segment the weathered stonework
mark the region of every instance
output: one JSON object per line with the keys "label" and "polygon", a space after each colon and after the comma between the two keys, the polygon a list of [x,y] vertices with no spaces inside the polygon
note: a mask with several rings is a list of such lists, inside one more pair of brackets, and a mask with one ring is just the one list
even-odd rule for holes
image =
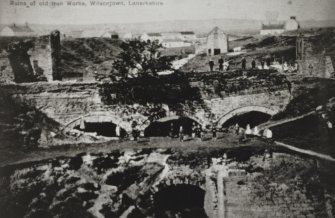
{"label": "weathered stonework", "polygon": [[[91,83],[84,84],[58,83],[39,83],[35,84],[9,85],[1,87],[16,99],[37,108],[48,116],[61,124],[65,127],[72,129],[74,126],[78,126],[82,120],[100,122],[112,122],[118,124],[124,129],[129,132],[131,131],[131,121],[136,121],[139,125],[140,130],[143,130],[156,120],[151,120],[145,112],[149,109],[144,105],[106,105],[102,103],[101,98],[98,91],[97,84]],[[290,102],[291,95],[288,90],[280,90],[272,92],[268,92],[230,96],[205,100],[203,105],[195,103],[196,108],[193,112],[186,109],[180,112],[171,110],[166,111],[166,116],[157,119],[179,116],[184,116],[192,119],[200,124],[204,127],[215,124],[219,127],[226,121],[233,116],[252,111],[262,112],[271,115],[271,116],[285,109],[285,106]],[[128,113],[129,107],[134,112]]]}
{"label": "weathered stonework", "polygon": [[[325,208],[331,207],[331,202],[324,198],[325,193],[330,196],[334,194],[319,178],[317,164],[314,160],[279,151],[272,152],[268,149],[262,149],[257,152],[246,149],[239,148],[232,150],[199,151],[195,153],[182,151],[157,150],[153,149],[119,151],[109,154],[81,154],[72,158],[64,158],[19,166],[11,166],[1,178],[2,196],[6,196],[6,190],[10,190],[12,197],[28,191],[34,199],[19,199],[22,214],[33,214],[36,208],[47,214],[61,214],[76,207],[76,213],[91,214],[95,217],[103,217],[114,216],[128,218],[136,211],[138,217],[156,217],[158,196],[170,188],[183,187],[190,187],[202,194],[203,209],[208,218],[276,217],[331,217],[333,213]],[[80,204],[73,204],[69,199],[74,200]],[[243,153],[244,159],[240,159],[240,155],[235,155]],[[175,198],[183,198],[176,193]],[[38,187],[45,187],[41,191]],[[36,204],[43,201],[45,204]],[[50,196],[46,200],[45,195]],[[167,199],[171,201],[179,199]]]}

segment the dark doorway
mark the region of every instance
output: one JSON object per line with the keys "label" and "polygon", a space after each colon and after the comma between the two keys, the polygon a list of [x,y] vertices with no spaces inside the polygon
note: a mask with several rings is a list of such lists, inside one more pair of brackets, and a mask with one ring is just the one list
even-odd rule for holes
{"label": "dark doorway", "polygon": [[205,212],[204,207],[204,201],[205,191],[195,186],[191,185],[179,185],[175,186],[171,186],[163,189],[154,195],[154,199],[155,217],[158,218],[170,218],[174,217],[187,218],[206,218],[208,217]]}
{"label": "dark doorway", "polygon": [[[81,131],[93,133],[96,132],[98,136],[112,137],[116,137],[116,124],[109,122],[96,123],[88,122],[90,123],[86,122],[85,121],[84,128],[80,128],[82,127],[79,125],[74,128]],[[126,131],[125,130],[121,128],[120,131],[120,136],[123,137],[126,135]]]}
{"label": "dark doorway", "polygon": [[255,111],[251,111],[240,115],[235,116],[231,118],[221,126],[224,127],[228,127],[236,124],[237,122],[241,127],[245,128],[247,124],[250,124],[250,127],[253,127],[266,122],[271,118],[271,115],[264,113]]}
{"label": "dark doorway", "polygon": [[208,49],[208,54],[211,55],[211,49]]}
{"label": "dark doorway", "polygon": [[221,51],[220,49],[214,49],[214,55],[218,55],[222,52]]}
{"label": "dark doorway", "polygon": [[178,134],[180,126],[183,126],[184,134],[191,135],[192,131],[192,125],[199,125],[197,122],[189,118],[185,117],[182,117],[178,119],[174,119],[162,122],[156,121],[158,122],[154,122],[147,127],[144,132],[145,137],[164,137],[168,136],[172,128],[173,130],[173,134],[176,135]]}

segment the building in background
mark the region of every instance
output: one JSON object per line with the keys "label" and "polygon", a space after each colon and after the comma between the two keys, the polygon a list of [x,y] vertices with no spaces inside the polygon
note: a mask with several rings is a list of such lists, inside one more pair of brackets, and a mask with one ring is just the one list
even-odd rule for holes
{"label": "building in background", "polygon": [[7,37],[30,37],[38,35],[31,29],[27,23],[26,24],[21,26],[14,23],[13,25],[4,27],[1,31],[0,34],[0,36]]}
{"label": "building in background", "polygon": [[172,48],[185,47],[192,46],[192,43],[191,42],[187,42],[182,40],[175,39],[177,40],[171,40],[167,39],[162,42],[162,46],[166,48]]}
{"label": "building in background", "polygon": [[300,25],[298,21],[297,21],[295,16],[291,16],[289,20],[287,21],[286,22],[284,27],[285,29],[285,31],[291,31],[298,30],[300,27]]}
{"label": "building in background", "polygon": [[262,24],[262,29],[261,27],[260,35],[279,35],[285,32],[285,25],[283,24]]}
{"label": "building in background", "polygon": [[101,36],[103,38],[110,38],[116,40],[120,39],[119,38],[119,34],[115,31],[108,31],[104,32]]}
{"label": "building in background", "polygon": [[197,39],[196,34],[192,31],[182,31],[184,32],[180,32],[180,39],[186,41],[195,41]]}
{"label": "building in background", "polygon": [[150,40],[151,41],[158,41],[160,44],[163,40],[163,37],[161,33],[145,33],[141,35],[140,38],[141,40],[146,41]]}
{"label": "building in background", "polygon": [[215,27],[207,36],[207,44],[206,42],[207,47],[206,50],[208,55],[212,56],[213,55],[217,55],[228,52],[228,38],[227,34],[224,33],[224,31],[217,27]]}

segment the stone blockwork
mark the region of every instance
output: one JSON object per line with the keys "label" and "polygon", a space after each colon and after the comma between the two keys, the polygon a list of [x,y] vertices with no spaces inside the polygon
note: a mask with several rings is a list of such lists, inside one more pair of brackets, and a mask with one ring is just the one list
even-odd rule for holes
{"label": "stone blockwork", "polygon": [[[270,148],[237,148],[230,150],[209,150],[193,151],[161,149],[124,150],[106,154],[81,154],[71,158],[64,158],[19,166],[11,166],[5,169],[0,181],[0,208],[4,214],[13,212],[30,217],[37,211],[47,217],[54,215],[71,214],[72,210],[88,217],[92,216],[97,217],[156,217],[156,196],[174,187],[194,188],[205,193],[202,197],[203,207],[207,218],[306,217],[332,217],[332,211],[327,210],[335,203],[331,199],[334,195],[332,186],[327,185],[320,175],[320,170],[315,160],[281,151],[272,152]],[[18,203],[6,208],[6,201],[16,199]],[[175,192],[169,201],[184,197]],[[27,193],[32,197],[28,199],[18,197]],[[180,208],[182,214],[191,209]],[[333,172],[329,172],[325,178],[333,176]],[[190,204],[185,205],[192,205],[193,198],[189,198]],[[137,216],[130,216],[136,211]],[[328,199],[324,198],[327,192]],[[178,213],[176,210],[169,213]]]}
{"label": "stone blockwork", "polygon": [[[52,65],[53,67],[50,36],[42,36],[37,38],[32,37],[30,38],[12,38],[0,39],[5,41],[2,42],[3,46],[0,57],[0,65],[2,70],[1,80],[3,83],[7,82],[11,82],[15,81],[14,74],[16,73],[18,78],[17,82],[22,82],[45,81],[53,81],[52,73],[53,71]],[[31,74],[32,79],[20,79],[21,74],[23,75],[25,72],[21,69],[15,69],[20,65],[26,65],[29,67],[24,67],[29,74]],[[29,48],[24,45],[29,44]],[[24,54],[24,60],[22,58]],[[56,63],[59,65],[59,62]],[[23,48],[27,47],[27,49]]]}
{"label": "stone blockwork", "polygon": [[13,82],[14,80],[14,76],[13,71],[8,58],[8,53],[6,51],[2,51],[1,53],[0,51],[0,83],[4,83]]}
{"label": "stone blockwork", "polygon": [[136,121],[139,125],[141,130],[143,130],[158,119],[166,117],[184,116],[192,119],[200,124],[204,127],[215,124],[219,126],[233,116],[252,111],[257,111],[273,115],[284,109],[290,100],[290,92],[286,90],[277,91],[266,93],[246,94],[206,100],[201,104],[194,102],[196,109],[192,111],[185,109],[182,112],[165,109],[165,117],[150,118],[150,106],[136,104],[132,105],[104,105],[99,94],[99,84],[95,83],[83,83],[79,84],[67,83],[36,83],[35,84],[5,85],[0,88],[18,100],[26,103],[38,109],[54,120],[66,127],[72,128],[80,123],[84,119],[99,122],[105,121],[118,124],[124,129],[129,132],[131,131],[131,125],[132,121]]}
{"label": "stone blockwork", "polygon": [[322,44],[322,47],[318,45],[316,41],[320,40],[313,37],[307,37],[301,36],[297,38],[296,45],[296,52],[297,62],[299,67],[298,69],[300,74],[305,77],[312,77],[331,78],[335,78],[335,74],[332,59],[332,57],[326,54],[326,49]]}

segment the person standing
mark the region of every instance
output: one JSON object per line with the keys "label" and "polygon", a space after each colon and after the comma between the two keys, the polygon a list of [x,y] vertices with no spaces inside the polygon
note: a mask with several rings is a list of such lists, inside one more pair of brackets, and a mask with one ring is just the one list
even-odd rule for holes
{"label": "person standing", "polygon": [[132,132],[133,137],[134,141],[137,141],[138,139],[138,131],[136,127],[133,127]]}
{"label": "person standing", "polygon": [[195,123],[193,123],[192,125],[191,132],[191,136],[193,140],[196,136],[196,130],[197,128]]}
{"label": "person standing", "polygon": [[211,58],[209,62],[210,72],[213,72],[214,66],[214,62]]}
{"label": "person standing", "polygon": [[115,131],[116,135],[117,138],[120,139],[120,134],[121,130],[119,125],[116,125]]}
{"label": "person standing", "polygon": [[256,62],[254,58],[251,63],[253,71],[256,67]]}
{"label": "person standing", "polygon": [[264,59],[262,59],[261,62],[261,68],[264,69],[264,65],[265,65]]}
{"label": "person standing", "polygon": [[184,133],[183,126],[180,126],[179,131],[179,137],[181,142],[185,141],[184,140]]}
{"label": "person standing", "polygon": [[271,63],[271,58],[268,56],[266,59],[266,64],[268,68],[270,67]]}
{"label": "person standing", "polygon": [[251,135],[252,133],[252,131],[249,124],[247,124],[245,133],[247,137]]}
{"label": "person standing", "polygon": [[201,131],[202,133],[201,127],[199,124],[198,127],[196,129],[196,137],[199,139],[201,139],[201,133],[202,135]]}
{"label": "person standing", "polygon": [[244,56],[242,59],[242,70],[246,70],[246,60]]}
{"label": "person standing", "polygon": [[174,136],[174,126],[172,122],[170,125],[169,135],[172,139]]}
{"label": "person standing", "polygon": [[212,137],[215,141],[217,138],[217,130],[215,126],[212,126]]}
{"label": "person standing", "polygon": [[219,70],[222,71],[223,71],[223,67],[224,61],[223,57],[221,57],[218,62],[219,62]]}
{"label": "person standing", "polygon": [[255,126],[253,130],[253,135],[258,136],[260,135],[259,130],[257,126]]}
{"label": "person standing", "polygon": [[236,135],[239,135],[239,130],[240,128],[238,123],[236,123],[234,128],[235,130]]}

